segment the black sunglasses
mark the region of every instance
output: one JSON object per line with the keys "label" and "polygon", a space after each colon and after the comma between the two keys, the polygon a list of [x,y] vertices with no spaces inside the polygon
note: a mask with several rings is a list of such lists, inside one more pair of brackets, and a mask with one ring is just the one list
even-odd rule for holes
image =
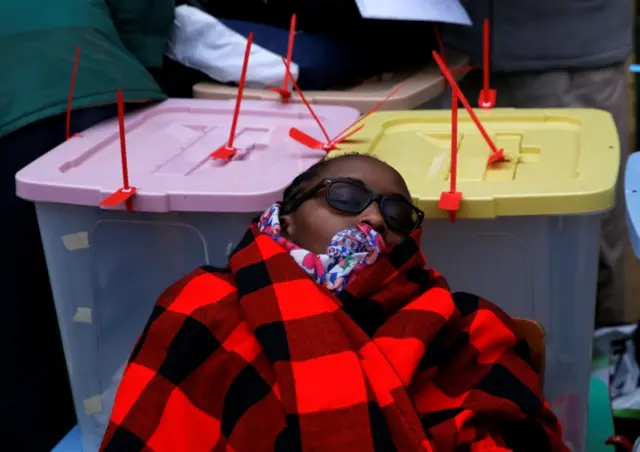
{"label": "black sunglasses", "polygon": [[359,180],[350,178],[332,178],[324,179],[306,191],[294,193],[282,202],[282,214],[293,212],[303,204],[303,203],[312,198],[320,191],[324,189],[327,204],[338,211],[348,214],[358,214],[364,211],[373,202],[378,202],[381,213],[386,225],[392,230],[403,235],[407,235],[420,226],[424,217],[424,213],[413,205],[403,196],[398,194],[382,195],[376,193]]}

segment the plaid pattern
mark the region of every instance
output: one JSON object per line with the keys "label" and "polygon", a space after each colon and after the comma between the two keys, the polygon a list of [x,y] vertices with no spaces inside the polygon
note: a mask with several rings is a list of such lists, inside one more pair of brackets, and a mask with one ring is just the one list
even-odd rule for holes
{"label": "plaid pattern", "polygon": [[560,426],[542,396],[538,377],[529,365],[529,347],[512,332],[510,318],[495,306],[471,294],[451,294],[443,278],[427,269],[417,241],[420,230],[354,279],[337,297],[315,283],[298,267],[283,248],[252,226],[232,255],[227,269],[202,268],[177,282],[162,295],[132,355],[120,386],[101,450],[108,451],[198,452],[317,451],[321,452],[454,451],[569,451],[561,441]]}

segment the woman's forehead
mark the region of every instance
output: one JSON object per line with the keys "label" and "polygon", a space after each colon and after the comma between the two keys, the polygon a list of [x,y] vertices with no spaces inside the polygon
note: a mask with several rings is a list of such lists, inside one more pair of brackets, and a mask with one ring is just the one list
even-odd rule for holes
{"label": "woman's forehead", "polygon": [[371,188],[377,192],[385,194],[397,193],[409,196],[408,190],[406,184],[399,173],[387,164],[382,161],[368,157],[349,156],[332,161],[321,174],[323,178],[332,177],[348,177],[361,180]]}

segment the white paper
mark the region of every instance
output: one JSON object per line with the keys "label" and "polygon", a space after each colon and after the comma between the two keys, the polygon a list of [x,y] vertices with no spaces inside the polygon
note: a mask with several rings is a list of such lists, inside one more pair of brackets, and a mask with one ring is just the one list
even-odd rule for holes
{"label": "white paper", "polygon": [[363,18],[376,19],[440,22],[465,25],[471,25],[470,17],[462,5],[459,0],[356,0],[357,5]]}

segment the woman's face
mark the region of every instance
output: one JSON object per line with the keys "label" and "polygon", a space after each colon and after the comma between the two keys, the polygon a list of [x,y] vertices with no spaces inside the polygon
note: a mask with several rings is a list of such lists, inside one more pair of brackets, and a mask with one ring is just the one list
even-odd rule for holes
{"label": "woman's face", "polygon": [[[355,226],[360,223],[366,223],[382,235],[388,247],[393,247],[402,241],[404,237],[391,230],[386,226],[377,202],[373,202],[362,212],[358,214],[345,214],[329,206],[324,198],[324,191],[320,191],[316,196],[303,203],[293,212],[282,216],[282,221],[284,232],[287,238],[303,248],[317,254],[324,253],[335,234],[345,229]],[[382,161],[368,157],[358,156],[348,156],[337,160],[327,165],[318,178],[305,185],[307,189],[324,178],[347,177],[361,180],[374,191],[382,195],[400,194],[410,200],[410,196],[406,185],[399,173]]]}

